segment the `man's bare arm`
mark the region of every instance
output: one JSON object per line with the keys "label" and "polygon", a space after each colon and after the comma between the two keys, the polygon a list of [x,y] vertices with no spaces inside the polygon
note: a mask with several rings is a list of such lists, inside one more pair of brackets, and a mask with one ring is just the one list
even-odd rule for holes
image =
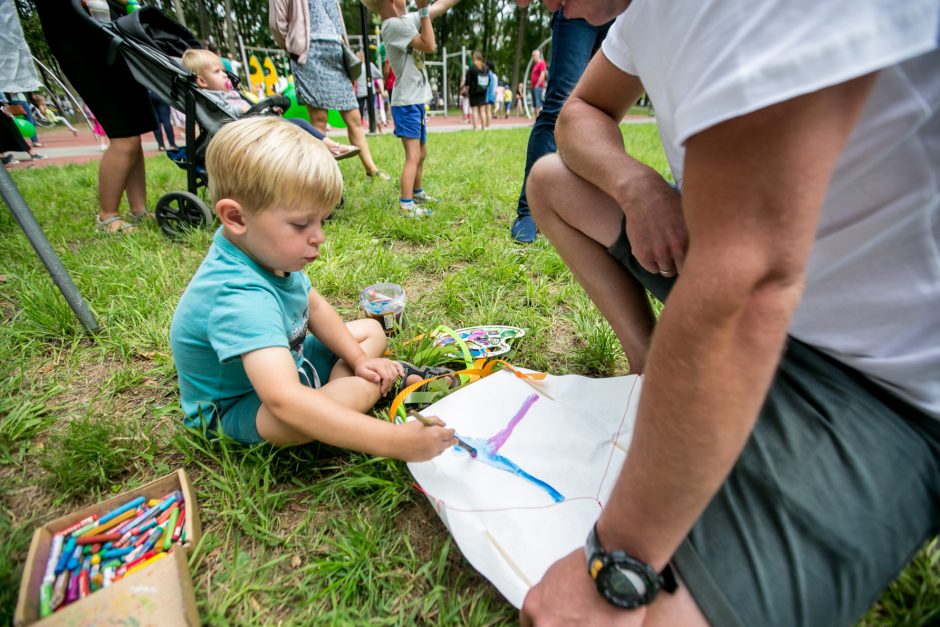
{"label": "man's bare arm", "polygon": [[659,173],[625,153],[619,123],[645,90],[638,78],[620,71],[600,51],[594,57],[563,108],[556,127],[556,142],[560,153],[568,168],[615,199],[627,218],[627,227],[634,254],[645,269],[651,272],[673,272],[681,270],[687,244],[687,236],[678,195]]}

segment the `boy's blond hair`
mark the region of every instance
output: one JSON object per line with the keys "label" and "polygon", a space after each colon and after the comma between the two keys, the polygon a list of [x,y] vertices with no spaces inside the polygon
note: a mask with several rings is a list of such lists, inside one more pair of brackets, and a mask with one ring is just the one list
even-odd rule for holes
{"label": "boy's blond hair", "polygon": [[278,117],[249,117],[224,125],[210,141],[205,159],[209,182],[208,189],[213,206],[221,199],[234,199],[247,211],[254,213],[277,207],[287,209],[305,209],[311,207],[332,210],[340,200],[343,190],[343,179],[335,160],[323,143],[299,127]]}
{"label": "boy's blond hair", "polygon": [[380,14],[382,6],[384,5],[387,0],[361,0],[363,5],[373,13]]}
{"label": "boy's blond hair", "polygon": [[182,56],[182,63],[185,68],[197,76],[202,76],[215,64],[221,65],[221,59],[214,53],[205,49],[187,49]]}

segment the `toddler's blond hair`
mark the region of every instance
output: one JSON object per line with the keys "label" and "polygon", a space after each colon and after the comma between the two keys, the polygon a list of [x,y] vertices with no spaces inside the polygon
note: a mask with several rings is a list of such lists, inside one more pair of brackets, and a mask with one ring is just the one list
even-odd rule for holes
{"label": "toddler's blond hair", "polygon": [[321,209],[332,210],[340,200],[343,190],[343,178],[333,156],[323,143],[299,127],[278,117],[249,117],[226,124],[210,141],[206,155],[209,193],[213,206],[221,199],[234,199],[247,211],[255,213],[276,207],[287,209],[305,209],[313,206]]}
{"label": "toddler's blond hair", "polygon": [[215,64],[221,65],[221,59],[214,53],[205,49],[189,49],[184,52],[181,60],[184,67],[194,74],[201,77]]}

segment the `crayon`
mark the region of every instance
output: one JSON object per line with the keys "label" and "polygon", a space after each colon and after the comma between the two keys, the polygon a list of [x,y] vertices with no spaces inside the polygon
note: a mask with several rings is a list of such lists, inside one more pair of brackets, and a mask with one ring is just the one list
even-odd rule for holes
{"label": "crayon", "polygon": [[135,566],[131,569],[128,569],[125,574],[129,575],[134,572],[166,557],[168,554],[164,552],[161,552]]}
{"label": "crayon", "polygon": [[129,510],[136,509],[137,507],[145,502],[145,497],[139,496],[112,510],[98,520],[98,524],[104,524],[114,519]]}
{"label": "crayon", "polygon": [[108,521],[102,524],[100,523],[96,526],[82,533],[76,535],[80,536],[95,535],[107,530],[134,516],[136,511],[132,510],[128,510],[117,515]]}
{"label": "crayon", "polygon": [[152,507],[157,505],[160,503],[160,499],[152,498],[147,501],[147,505],[148,507]]}
{"label": "crayon", "polygon": [[116,557],[120,557],[129,553],[133,550],[130,546],[125,548],[117,549],[110,549],[102,554],[102,559],[108,559]]}
{"label": "crayon", "polygon": [[70,558],[74,550],[76,544],[76,540],[74,537],[70,537],[65,543],[55,569],[55,574],[58,575],[65,569]]}
{"label": "crayon", "polygon": [[133,533],[133,535],[138,535],[149,529],[157,524],[157,520],[152,519],[134,528],[130,533]]}
{"label": "crayon", "polygon": [[44,582],[41,586],[40,591],[40,617],[44,617],[49,616],[52,612],[52,584]]}
{"label": "crayon", "polygon": [[64,544],[64,537],[60,535],[53,536],[53,538],[49,556],[47,560],[46,569],[44,575],[43,581],[52,584],[55,578],[55,572]]}
{"label": "crayon", "polygon": [[65,599],[70,576],[69,571],[63,571],[58,575],[54,584],[51,600],[51,608],[53,611],[61,605]]}
{"label": "crayon", "polygon": [[155,551],[151,550],[142,554],[138,557],[136,557],[133,561],[129,561],[126,565],[129,569],[146,560],[152,557],[158,553]]}
{"label": "crayon", "polygon": [[95,554],[91,556],[91,562],[92,566],[100,564],[101,560],[101,555],[97,553],[95,553]]}
{"label": "crayon", "polygon": [[153,516],[163,511],[160,508],[160,504],[158,504],[149,508],[129,522],[124,523],[116,529],[117,532],[122,533],[139,525]]}
{"label": "crayon", "polygon": [[79,598],[85,598],[90,592],[89,571],[83,568],[80,572],[78,580],[79,594]]}
{"label": "crayon", "polygon": [[101,565],[103,569],[114,569],[118,567],[122,564],[121,559],[111,559],[106,561],[102,561]]}
{"label": "crayon", "polygon": [[176,527],[175,527],[172,538],[174,542],[175,541],[179,540],[181,536],[185,520],[185,508],[182,508],[179,515]]}
{"label": "crayon", "polygon": [[168,551],[172,542],[172,536],[176,526],[179,515],[179,508],[172,508],[172,513],[168,522],[163,539],[163,551]]}
{"label": "crayon", "polygon": [[69,579],[66,593],[65,602],[67,604],[74,602],[79,596],[78,583],[79,576],[77,570],[73,571],[70,570],[71,573]]}
{"label": "crayon", "polygon": [[162,545],[158,546],[160,542],[161,537],[164,532],[164,529],[160,527],[156,527],[151,531],[155,534],[146,541],[143,545],[145,552],[155,548],[159,552],[161,549]]}
{"label": "crayon", "polygon": [[142,546],[159,537],[163,532],[162,528],[158,527],[154,527],[145,534],[140,536],[137,541],[134,542],[134,546],[137,547]]}
{"label": "crayon", "polygon": [[93,545],[111,541],[111,542],[119,540],[121,537],[118,533],[111,533],[94,535],[82,536],[76,539],[76,545]]}
{"label": "crayon", "polygon": [[96,519],[95,515],[91,515],[75,523],[72,525],[56,533],[56,535],[60,535],[64,537],[70,535],[77,530],[89,524],[93,523]]}
{"label": "crayon", "polygon": [[81,547],[75,547],[72,555],[69,559],[67,563],[67,569],[73,572],[79,568],[81,557]]}
{"label": "crayon", "polygon": [[157,519],[157,524],[161,525],[166,522],[169,518],[171,514],[170,512],[175,508],[177,508],[177,504],[174,503],[174,505],[160,514],[160,515]]}

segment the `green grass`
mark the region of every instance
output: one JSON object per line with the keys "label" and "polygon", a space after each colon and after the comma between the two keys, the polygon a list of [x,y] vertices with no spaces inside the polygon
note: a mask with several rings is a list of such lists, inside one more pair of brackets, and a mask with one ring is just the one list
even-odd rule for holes
{"label": "green grass", "polygon": [[[404,464],[316,445],[280,450],[265,446],[245,447],[181,428],[178,392],[167,334],[175,303],[209,247],[212,231],[197,231],[180,242],[167,241],[152,225],[124,238],[94,232],[96,164],[14,171],[15,180],[102,326],[98,337],[88,339],[7,211],[0,211],[0,471],[0,624],[9,623],[30,536],[37,524],[183,466],[191,476],[200,505],[204,536],[190,559],[201,617],[209,624],[501,624],[515,621],[516,611],[465,562],[425,498],[415,491]],[[446,359],[424,342],[405,341],[438,325],[509,324],[528,329],[513,359],[517,365],[554,372],[607,376],[627,373],[627,365],[615,337],[544,237],[532,246],[515,245],[508,236],[524,164],[527,129],[431,134],[425,188],[444,201],[430,220],[407,220],[396,215],[397,184],[373,184],[351,160],[341,164],[347,179],[346,205],[327,225],[322,257],[307,270],[316,288],[348,319],[360,316],[358,290],[374,282],[402,283],[408,296],[406,330],[392,341],[393,352],[404,359],[432,364]],[[861,624],[936,624],[940,605],[940,549],[934,544],[922,551]],[[667,170],[654,125],[624,127],[629,148],[665,175]],[[185,188],[185,175],[163,157],[147,160],[150,204],[166,191]],[[393,174],[401,169],[402,151],[396,139],[386,136],[369,140],[379,165]]]}

